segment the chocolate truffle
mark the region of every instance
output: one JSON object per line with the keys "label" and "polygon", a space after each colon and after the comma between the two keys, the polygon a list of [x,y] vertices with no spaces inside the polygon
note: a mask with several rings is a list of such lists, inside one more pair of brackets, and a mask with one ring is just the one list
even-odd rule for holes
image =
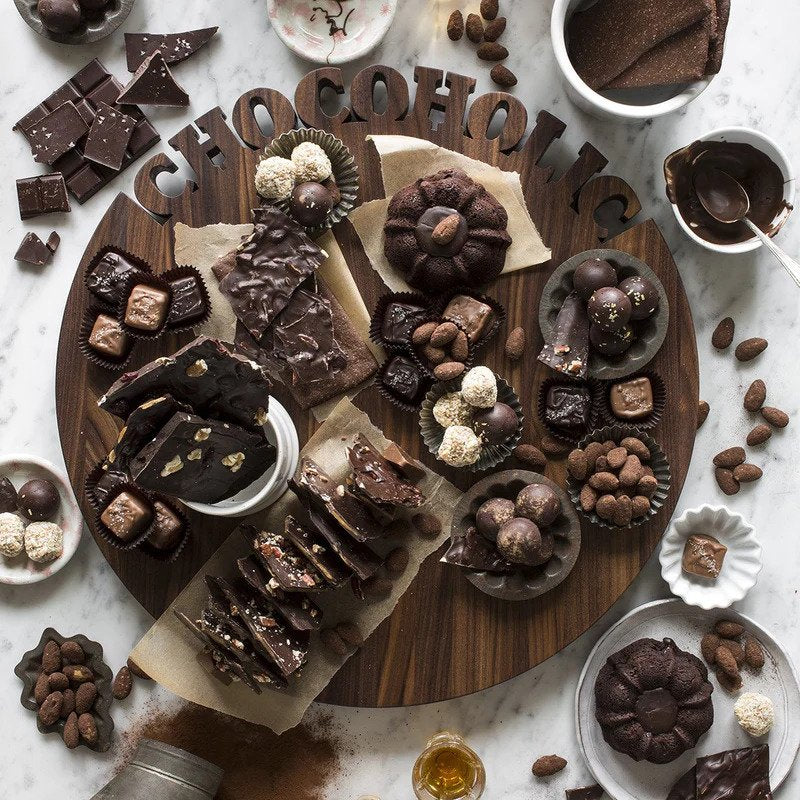
{"label": "chocolate truffle", "polygon": [[18,497],[17,492],[10,480],[5,475],[0,480],[0,513],[12,512],[16,511],[18,504]]}
{"label": "chocolate truffle", "polygon": [[495,541],[501,527],[515,516],[515,505],[513,501],[503,498],[492,498],[481,505],[475,515],[475,522],[477,530],[482,536],[491,541]]}
{"label": "chocolate truffle", "polygon": [[587,428],[589,424],[591,408],[591,394],[585,386],[568,384],[569,385],[553,385],[548,388],[545,409],[545,419],[550,425],[568,432],[580,431]]}
{"label": "chocolate truffle", "polygon": [[412,332],[427,314],[427,309],[415,304],[404,302],[389,302],[385,308],[381,327],[381,336],[387,344],[396,345],[407,345],[410,341]]}
{"label": "chocolate truffle", "polygon": [[438,399],[434,405],[432,412],[435,420],[438,424],[445,428],[455,425],[461,425],[470,426],[472,422],[474,410],[463,398],[460,392],[447,393]]}
{"label": "chocolate truffle", "polygon": [[273,156],[260,161],[257,166],[254,181],[257,193],[262,197],[268,200],[288,200],[291,196],[296,180],[296,168],[292,161],[278,156]]}
{"label": "chocolate truffle", "polygon": [[22,552],[24,545],[24,535],[25,525],[20,517],[12,513],[5,512],[0,514],[0,555],[9,558],[13,558],[17,556]]}
{"label": "chocolate truffle", "polygon": [[497,401],[497,381],[495,375],[488,367],[479,366],[471,369],[466,373],[462,381],[461,392],[465,401],[476,408],[491,408]]}
{"label": "chocolate truffle", "polygon": [[633,329],[628,325],[624,326],[620,331],[612,331],[606,330],[595,324],[591,324],[589,331],[589,340],[591,345],[594,350],[604,355],[611,356],[616,356],[625,353],[633,343],[634,339]]}
{"label": "chocolate truffle", "polygon": [[153,509],[155,517],[151,531],[147,539],[147,543],[156,549],[162,551],[168,551],[174,549],[179,542],[184,529],[183,521],[169,506],[157,499],[153,504]]}
{"label": "chocolate truffle", "polygon": [[381,381],[384,387],[390,394],[395,396],[402,401],[411,404],[417,404],[420,400],[425,391],[426,385],[425,377],[420,367],[405,356],[399,355],[394,357],[386,364],[381,377]]}
{"label": "chocolate truffle", "polygon": [[448,303],[442,315],[444,319],[452,321],[459,325],[467,334],[471,343],[477,343],[489,332],[494,324],[496,317],[494,309],[489,305],[476,298],[466,295],[460,294],[454,296]]}
{"label": "chocolate truffle", "polygon": [[632,309],[631,302],[627,295],[615,287],[607,286],[596,290],[589,299],[587,308],[590,320],[596,325],[605,330],[614,332],[619,331],[626,326],[631,317]]}
{"label": "chocolate truffle", "polygon": [[727,550],[716,538],[703,534],[692,534],[687,539],[684,549],[682,560],[682,568],[684,572],[701,577],[714,580],[719,576]]}
{"label": "chocolate truffle", "polygon": [[290,214],[298,222],[305,227],[313,228],[323,225],[333,207],[333,198],[328,189],[318,182],[306,182],[296,185],[292,192],[290,203]]}
{"label": "chocolate truffle", "polygon": [[105,314],[98,314],[89,336],[88,341],[89,346],[94,350],[113,359],[120,359],[127,354],[128,346],[128,337],[116,319]]}
{"label": "chocolate truffle", "polygon": [[297,181],[301,183],[306,182],[321,182],[332,176],[332,164],[324,149],[319,145],[309,140],[296,145],[291,154],[291,160],[295,168]]}
{"label": "chocolate truffle", "polygon": [[35,521],[49,520],[53,517],[60,505],[60,496],[58,490],[52,482],[46,479],[32,479],[23,485],[18,492],[18,503],[20,511],[28,518]]}
{"label": "chocolate truffle", "polygon": [[457,468],[469,466],[477,462],[481,456],[482,443],[473,430],[465,426],[456,425],[447,428],[437,454],[440,459],[449,465]]}
{"label": "chocolate truffle", "polygon": [[519,493],[516,500],[515,511],[516,516],[528,519],[541,528],[551,525],[561,512],[561,500],[553,489],[543,484],[534,483],[523,488]]}
{"label": "chocolate truffle", "polygon": [[537,525],[529,519],[517,517],[501,526],[497,538],[497,547],[500,553],[511,563],[526,566],[538,566],[549,560],[553,552],[553,541],[550,535],[543,535]]}
{"label": "chocolate truffle", "polygon": [[660,300],[657,289],[650,280],[639,275],[635,275],[623,280],[618,287],[630,300],[632,310],[630,319],[637,321],[645,320],[654,314],[658,308]]}
{"label": "chocolate truffle", "polygon": [[168,323],[173,326],[181,326],[202,316],[206,309],[206,303],[197,277],[193,275],[188,275],[170,282],[172,297],[168,317]]}
{"label": "chocolate truffle", "polygon": [[749,734],[754,737],[761,737],[766,735],[773,727],[775,719],[774,703],[762,693],[746,692],[739,697],[734,706],[734,714],[739,725]]}
{"label": "chocolate truffle", "polygon": [[501,445],[510,439],[517,431],[519,427],[519,421],[514,409],[504,403],[499,402],[490,408],[476,410],[473,419],[473,427],[478,436],[482,438],[485,443],[496,446]]}
{"label": "chocolate truffle", "polygon": [[68,33],[74,31],[81,23],[81,9],[76,0],[38,0],[37,10],[43,26],[54,33]]}
{"label": "chocolate truffle", "polygon": [[606,287],[617,286],[617,272],[611,263],[602,259],[589,259],[582,262],[576,269],[573,275],[573,286],[583,300],[588,301],[596,290]]}
{"label": "chocolate truffle", "polygon": [[631,420],[636,420],[645,418],[651,414],[654,408],[652,386],[650,380],[645,376],[640,376],[621,382],[612,385],[609,392],[609,401],[613,414],[620,419]]}
{"label": "chocolate truffle", "polygon": [[131,291],[127,303],[125,317],[125,323],[135,329],[152,332],[158,330],[163,324],[169,311],[170,301],[170,295],[169,291],[153,286],[145,284],[137,284]]}
{"label": "chocolate truffle", "polygon": [[153,514],[151,507],[145,500],[127,491],[123,491],[105,508],[100,517],[102,522],[114,536],[124,542],[130,542],[145,532],[151,521]]}
{"label": "chocolate truffle", "polygon": [[24,544],[27,555],[33,562],[44,563],[52,561],[61,556],[63,552],[63,529],[52,522],[38,521],[30,524],[25,528],[24,537]]}

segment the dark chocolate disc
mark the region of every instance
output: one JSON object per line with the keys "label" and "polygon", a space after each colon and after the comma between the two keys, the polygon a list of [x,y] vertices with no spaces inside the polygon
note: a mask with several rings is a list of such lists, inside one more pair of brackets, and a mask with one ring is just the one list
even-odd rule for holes
{"label": "dark chocolate disc", "polygon": [[44,479],[32,479],[23,485],[18,492],[18,502],[20,511],[31,520],[38,521],[50,520],[58,509],[60,502],[60,497],[57,489],[51,481]]}
{"label": "dark chocolate disc", "polygon": [[290,214],[297,222],[306,227],[317,227],[324,224],[333,206],[333,198],[329,190],[321,184],[316,182],[305,182],[297,185],[292,192],[290,204]]}
{"label": "dark chocolate disc", "polygon": [[589,333],[590,346],[597,352],[610,356],[620,355],[628,350],[634,341],[634,336],[632,328],[628,325],[618,331],[611,331],[605,330],[598,325],[592,324]]}
{"label": "dark chocolate disc", "polygon": [[516,516],[528,519],[541,528],[551,525],[561,512],[561,503],[560,499],[553,489],[543,484],[534,483],[527,486],[520,491],[516,499],[515,512]]}
{"label": "dark chocolate disc", "polygon": [[615,286],[617,282],[617,272],[611,263],[605,260],[596,258],[584,261],[577,267],[573,275],[573,286],[581,298],[587,301],[597,289],[610,286]]}
{"label": "dark chocolate disc", "polygon": [[631,302],[627,295],[618,288],[611,286],[607,286],[596,290],[591,296],[588,302],[587,308],[590,320],[595,324],[608,331],[619,331],[630,321],[632,309]]}
{"label": "dark chocolate disc", "polygon": [[660,300],[658,291],[651,281],[644,277],[635,275],[625,279],[620,283],[618,288],[627,295],[631,303],[631,319],[639,321],[650,318],[658,308]]}
{"label": "dark chocolate disc", "polygon": [[513,501],[503,498],[492,498],[481,505],[475,515],[475,522],[477,530],[482,536],[491,541],[496,541],[497,535],[502,525],[514,518],[515,506]]}
{"label": "dark chocolate disc", "polygon": [[69,33],[75,30],[80,24],[82,16],[81,9],[76,0],[38,0],[37,11],[44,27],[55,33]]}
{"label": "dark chocolate disc", "polygon": [[[468,226],[465,218],[457,210],[442,206],[435,206],[424,211],[417,222],[415,233],[419,247],[425,252],[431,255],[450,257],[459,253],[463,248],[469,234]],[[458,224],[450,242],[441,245],[434,240],[433,233],[439,223],[451,216],[458,217]]]}
{"label": "dark chocolate disc", "polygon": [[514,410],[505,403],[496,403],[490,408],[478,410],[473,417],[473,426],[477,435],[490,445],[501,445],[515,434],[519,426],[519,420]]}

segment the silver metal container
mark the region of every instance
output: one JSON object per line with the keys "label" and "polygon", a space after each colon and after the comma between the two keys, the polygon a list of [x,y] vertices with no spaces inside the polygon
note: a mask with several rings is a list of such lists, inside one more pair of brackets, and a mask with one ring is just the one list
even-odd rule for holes
{"label": "silver metal container", "polygon": [[154,740],[142,739],[133,758],[122,771],[94,796],[90,800],[213,800],[223,777],[223,770],[211,763],[181,749]]}

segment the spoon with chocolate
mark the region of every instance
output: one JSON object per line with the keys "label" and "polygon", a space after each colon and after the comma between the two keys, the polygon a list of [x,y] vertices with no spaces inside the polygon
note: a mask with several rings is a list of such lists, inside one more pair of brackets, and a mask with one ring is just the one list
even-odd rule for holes
{"label": "spoon with chocolate", "polygon": [[699,200],[706,212],[719,222],[725,224],[734,224],[741,221],[765,245],[781,264],[796,284],[800,287],[800,265],[783,252],[763,231],[748,218],[750,210],[750,199],[744,187],[734,178],[722,170],[712,167],[698,171],[694,177],[694,189]]}

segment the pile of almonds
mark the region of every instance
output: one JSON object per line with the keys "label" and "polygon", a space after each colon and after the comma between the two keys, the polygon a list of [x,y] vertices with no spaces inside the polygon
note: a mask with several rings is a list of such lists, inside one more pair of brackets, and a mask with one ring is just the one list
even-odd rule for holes
{"label": "pile of almonds", "polygon": [[583,449],[572,450],[569,454],[567,463],[568,471],[572,478],[582,484],[580,495],[580,507],[586,513],[595,512],[600,519],[618,527],[625,527],[647,515],[651,508],[651,499],[659,485],[651,467],[646,464],[651,458],[651,453],[647,445],[638,437],[628,436],[617,443],[611,440],[590,443]]}
{"label": "pile of almonds", "polygon": [[701,641],[701,653],[705,661],[714,668],[719,684],[730,693],[739,691],[743,684],[741,669],[744,665],[756,673],[764,667],[765,657],[761,644],[751,635],[746,633],[745,628],[737,622],[723,619],[716,623],[712,632],[705,634]]}
{"label": "pile of almonds", "polygon": [[469,356],[469,342],[467,334],[451,321],[440,322],[430,321],[420,325],[412,332],[412,344],[420,361],[430,369],[437,380],[448,381],[459,377],[464,373]]}

